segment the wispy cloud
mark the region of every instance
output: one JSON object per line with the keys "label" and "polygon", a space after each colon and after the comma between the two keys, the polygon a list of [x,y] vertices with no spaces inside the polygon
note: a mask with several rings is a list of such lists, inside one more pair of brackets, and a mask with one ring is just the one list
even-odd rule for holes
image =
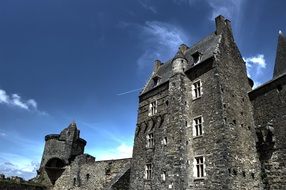
{"label": "wispy cloud", "polygon": [[233,19],[239,16],[241,9],[241,7],[243,0],[230,0],[226,1],[218,0],[207,0],[207,1],[212,8],[213,9],[211,17],[212,20],[219,15],[223,15],[228,18],[231,19]]}
{"label": "wispy cloud", "polygon": [[39,163],[35,161],[31,160],[17,154],[7,153],[2,153],[4,152],[0,153],[0,173],[4,174],[7,176],[18,176],[23,178],[27,180],[27,179],[31,179],[31,178],[36,176],[36,170],[39,169]]}
{"label": "wispy cloud", "polygon": [[137,63],[140,70],[151,64],[152,66],[155,59],[159,59],[164,60],[171,57],[175,53],[179,46],[181,44],[187,41],[187,36],[183,30],[183,29],[173,24],[156,21],[147,21],[143,26],[139,26],[140,28],[143,44],[145,50],[142,55],[138,58]]}
{"label": "wispy cloud", "polygon": [[29,111],[36,111],[41,114],[44,115],[48,114],[46,112],[38,111],[38,106],[37,102],[33,99],[23,100],[21,96],[17,94],[13,94],[9,95],[5,90],[1,89],[0,90],[0,104],[2,104],[18,108],[23,109]]}
{"label": "wispy cloud", "polygon": [[[238,17],[240,13],[242,5],[244,1],[244,0],[203,0],[204,1],[212,8],[211,16],[210,19],[212,20],[219,15],[222,15],[230,19],[238,19]],[[203,1],[199,0],[174,0],[172,1],[179,4],[183,2],[188,3],[189,3],[190,6],[192,6],[197,3],[201,3]]]}
{"label": "wispy cloud", "polygon": [[138,89],[134,89],[127,91],[116,94],[118,96],[120,96],[132,93],[137,92],[140,90],[144,89],[142,88],[136,88]]}
{"label": "wispy cloud", "polygon": [[260,85],[261,83],[259,80],[259,79],[263,73],[263,70],[266,69],[267,64],[263,54],[259,54],[257,55],[245,58],[243,58],[246,64],[247,69],[247,73],[249,77],[251,77],[254,81],[254,87],[256,87]]}
{"label": "wispy cloud", "polygon": [[34,161],[28,162],[21,166],[20,166],[16,163],[12,163],[7,161],[1,164],[0,165],[0,173],[1,173],[7,176],[18,176],[23,178],[27,180],[32,178],[36,176],[36,170],[39,169],[39,163]]}
{"label": "wispy cloud", "polygon": [[157,11],[155,7],[151,5],[150,4],[150,0],[138,0],[138,1],[143,8],[150,11],[154,13],[157,13]]}
{"label": "wispy cloud", "polygon": [[3,132],[0,132],[0,137],[4,137],[8,135],[7,134]]}
{"label": "wispy cloud", "polygon": [[127,158],[131,158],[132,156],[133,147],[131,145],[127,145],[123,143],[124,144],[121,144],[117,147],[113,149],[108,149],[97,154],[96,157],[99,160],[105,160],[116,159]]}

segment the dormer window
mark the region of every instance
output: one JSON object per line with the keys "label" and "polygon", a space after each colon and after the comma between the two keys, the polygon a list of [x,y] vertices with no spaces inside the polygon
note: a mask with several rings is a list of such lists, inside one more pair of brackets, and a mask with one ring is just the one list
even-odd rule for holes
{"label": "dormer window", "polygon": [[193,54],[192,55],[193,61],[195,66],[197,64],[201,61],[201,53],[197,51],[198,52],[196,52]]}
{"label": "dormer window", "polygon": [[153,78],[153,87],[156,87],[160,82],[160,77],[156,76],[154,77]]}

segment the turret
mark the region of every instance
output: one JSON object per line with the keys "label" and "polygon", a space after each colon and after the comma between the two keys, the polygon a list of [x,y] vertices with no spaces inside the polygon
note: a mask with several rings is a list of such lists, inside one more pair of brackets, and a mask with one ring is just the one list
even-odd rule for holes
{"label": "turret", "polygon": [[75,157],[84,153],[84,148],[86,144],[85,140],[79,137],[81,131],[78,130],[75,122],[73,122],[59,134],[50,134],[45,137],[45,146],[40,167],[38,171],[41,176],[46,179],[47,183],[55,184],[55,182],[61,175],[64,171],[65,166],[70,164],[75,158]]}
{"label": "turret", "polygon": [[285,37],[282,32],[283,31],[279,31],[278,41],[276,55],[274,70],[273,74],[273,78],[276,78],[281,75],[286,73],[286,41]]}
{"label": "turret", "polygon": [[182,44],[179,48],[179,49],[172,61],[172,66],[173,74],[180,73],[184,73],[185,70],[187,65],[187,61],[184,55],[185,51],[187,50],[187,46],[184,44]]}

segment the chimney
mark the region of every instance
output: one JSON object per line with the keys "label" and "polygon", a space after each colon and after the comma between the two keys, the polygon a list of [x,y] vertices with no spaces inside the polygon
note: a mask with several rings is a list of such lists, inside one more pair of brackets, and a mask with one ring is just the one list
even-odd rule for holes
{"label": "chimney", "polygon": [[159,69],[162,64],[160,60],[155,60],[154,65],[153,73],[156,73]]}
{"label": "chimney", "polygon": [[232,33],[231,22],[227,19],[226,19],[221,15],[219,15],[219,16],[215,18],[216,28],[216,34],[218,35],[228,32],[232,35]]}
{"label": "chimney", "polygon": [[190,48],[186,45],[185,44],[181,44],[179,48],[180,51],[184,54],[185,54],[186,50]]}

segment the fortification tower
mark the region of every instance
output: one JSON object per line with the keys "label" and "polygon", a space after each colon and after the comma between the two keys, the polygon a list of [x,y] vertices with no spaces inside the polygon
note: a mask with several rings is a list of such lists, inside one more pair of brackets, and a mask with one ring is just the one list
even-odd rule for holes
{"label": "fortification tower", "polygon": [[216,18],[216,31],[189,48],[185,45],[181,45],[178,52],[174,58],[163,64],[157,60],[152,74],[139,97],[139,104],[138,119],[135,137],[131,170],[130,186],[132,190],[143,189],[178,189],[239,190],[243,189],[252,190],[262,189],[260,164],[255,146],[255,131],[252,106],[248,94],[251,89],[252,81],[247,77],[245,64],[242,58],[233,38],[230,22],[221,16]]}
{"label": "fortification tower", "polygon": [[40,167],[38,174],[46,184],[54,184],[55,182],[61,175],[65,171],[65,166],[70,164],[74,160],[76,156],[83,154],[85,145],[86,145],[86,140],[79,138],[80,132],[77,128],[76,124],[73,122],[59,134],[54,134],[46,135],[45,140],[45,146]]}

